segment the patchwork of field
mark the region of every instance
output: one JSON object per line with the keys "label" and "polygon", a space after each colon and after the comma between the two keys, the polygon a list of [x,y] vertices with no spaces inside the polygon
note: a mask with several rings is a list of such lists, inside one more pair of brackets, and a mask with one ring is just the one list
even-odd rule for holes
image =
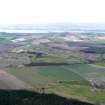
{"label": "patchwork of field", "polygon": [[[5,37],[4,34],[0,36],[0,68],[2,68],[2,70],[0,70],[0,89],[23,89],[32,90],[40,92],[43,91],[47,93],[54,93],[58,94],[62,96],[70,97],[82,100],[96,102],[98,101],[102,103],[105,103],[105,53],[105,40],[103,40],[103,35],[99,41],[100,37],[92,35],[80,36],[82,35],[67,35],[54,33],[50,33],[38,36],[38,35],[30,34],[17,35],[11,34],[7,34]],[[95,86],[91,85],[94,84]]]}
{"label": "patchwork of field", "polygon": [[96,101],[100,100],[101,102],[105,102],[105,93],[104,95],[105,90],[97,91],[94,90],[90,85],[89,81],[91,80],[98,79],[102,80],[100,79],[105,80],[105,68],[98,66],[98,67],[92,64],[70,64],[72,65],[58,66],[36,66],[30,67],[14,68],[7,70],[7,72],[15,76],[26,83],[33,87],[33,89],[41,90],[39,89],[44,88],[45,88],[45,91],[48,92],[53,92],[62,95],[79,99],[91,101]]}

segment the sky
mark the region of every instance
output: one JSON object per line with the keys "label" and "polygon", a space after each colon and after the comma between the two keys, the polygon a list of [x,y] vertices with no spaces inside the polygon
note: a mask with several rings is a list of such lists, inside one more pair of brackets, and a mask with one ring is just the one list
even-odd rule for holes
{"label": "sky", "polygon": [[61,22],[84,23],[105,23],[105,0],[0,0],[0,24],[27,24],[44,23],[50,23]]}

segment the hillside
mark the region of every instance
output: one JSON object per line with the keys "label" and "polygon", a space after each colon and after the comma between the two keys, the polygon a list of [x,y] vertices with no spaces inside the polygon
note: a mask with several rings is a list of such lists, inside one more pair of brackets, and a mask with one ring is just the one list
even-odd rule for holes
{"label": "hillside", "polygon": [[65,98],[57,95],[55,94],[43,94],[31,91],[23,90],[0,90],[0,105],[94,105],[87,102],[83,102],[78,100],[70,99]]}

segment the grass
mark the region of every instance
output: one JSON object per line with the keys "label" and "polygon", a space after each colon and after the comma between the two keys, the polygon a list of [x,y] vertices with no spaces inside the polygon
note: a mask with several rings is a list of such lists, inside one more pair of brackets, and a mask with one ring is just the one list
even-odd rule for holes
{"label": "grass", "polygon": [[37,69],[40,74],[45,76],[51,79],[56,80],[70,80],[68,81],[73,80],[81,80],[79,81],[83,80],[82,81],[84,80],[82,77],[75,73],[71,71],[65,70],[65,68],[63,68],[60,66],[47,66],[43,67],[37,67]]}
{"label": "grass", "polygon": [[79,74],[80,76],[86,78],[84,79],[88,79],[88,80],[92,78],[92,79],[97,78],[101,78],[105,76],[102,74],[105,74],[105,68],[99,67],[89,64],[71,64],[73,65],[66,66],[66,68],[70,68],[70,70],[74,72]]}
{"label": "grass", "polygon": [[100,63],[96,63],[96,65],[105,67],[105,62],[98,62]]}
{"label": "grass", "polygon": [[71,64],[73,65],[59,66],[39,66],[29,67],[17,68],[13,68],[9,70],[6,70],[10,73],[14,75],[25,82],[28,83],[35,88],[47,87],[48,88],[47,91],[54,92],[61,95],[72,97],[79,99],[93,101],[93,102],[98,101],[102,102],[100,103],[105,103],[105,90],[99,91],[93,91],[91,86],[88,84],[87,79],[102,78],[105,76],[105,75],[103,75],[105,72],[105,68],[98,67],[94,65],[82,64]]}
{"label": "grass", "polygon": [[[105,67],[105,59],[102,60],[94,64],[96,65]],[[103,57],[105,58],[105,54]]]}
{"label": "grass", "polygon": [[42,86],[46,84],[47,83],[51,82],[51,80],[50,80],[46,77],[42,75],[40,75],[34,67],[29,67],[31,68],[26,67],[24,68],[13,68],[10,70],[8,70],[8,72],[14,75],[25,82],[29,84],[35,88],[38,87],[42,85]]}
{"label": "grass", "polygon": [[32,85],[36,83],[37,82],[41,83],[45,83],[45,81],[56,81],[54,82],[61,80],[69,80],[67,81],[74,80],[78,80],[82,81],[81,80],[83,81],[84,79],[82,77],[75,73],[71,71],[66,70],[60,66],[43,66],[45,67],[41,66],[37,66],[35,67],[31,67],[27,68],[29,67],[17,68],[13,68],[10,70],[8,70],[8,72],[18,77],[23,80],[32,84]]}
{"label": "grass", "polygon": [[101,103],[105,103],[105,90],[101,91],[96,91],[98,92],[91,90],[93,89],[89,86],[79,85],[73,85],[67,84],[69,85],[56,85],[54,89],[55,89],[56,92],[58,92],[58,94],[61,94],[65,96],[69,96],[70,94],[71,97],[78,98],[83,100],[94,101],[95,102],[96,101],[100,101]]}

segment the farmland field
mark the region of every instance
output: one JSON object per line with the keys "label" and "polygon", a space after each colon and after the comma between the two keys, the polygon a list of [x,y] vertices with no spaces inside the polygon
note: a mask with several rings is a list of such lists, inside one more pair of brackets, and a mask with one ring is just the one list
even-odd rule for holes
{"label": "farmland field", "polygon": [[17,68],[13,68],[6,71],[13,75],[14,75],[18,78],[25,82],[30,84],[34,89],[39,88],[39,89],[43,87],[46,88],[46,91],[54,92],[58,94],[70,97],[70,96],[75,98],[80,99],[82,98],[83,100],[94,101],[100,100],[101,102],[105,102],[105,97],[104,90],[98,92],[94,91],[88,82],[88,80],[94,79],[97,78],[103,79],[105,74],[105,68],[97,67],[95,65],[81,64],[71,64],[73,65],[59,66],[39,66],[29,67]]}
{"label": "farmland field", "polygon": [[83,36],[85,35],[74,35],[66,33],[50,33],[34,34],[19,34],[7,33],[7,34],[4,38],[4,33],[1,37],[0,42],[1,43],[0,48],[0,67],[1,71],[0,76],[0,89],[24,89],[28,91],[32,91],[37,92],[42,94],[43,93],[47,94],[52,93],[69,98],[77,99],[83,101],[88,101],[93,103],[96,102],[105,103],[105,66],[104,68],[105,62],[105,52],[104,47],[105,49],[105,43],[103,39],[103,36],[101,36],[101,40],[99,40],[100,36],[96,35],[96,36],[92,35],[88,36],[89,35]]}

